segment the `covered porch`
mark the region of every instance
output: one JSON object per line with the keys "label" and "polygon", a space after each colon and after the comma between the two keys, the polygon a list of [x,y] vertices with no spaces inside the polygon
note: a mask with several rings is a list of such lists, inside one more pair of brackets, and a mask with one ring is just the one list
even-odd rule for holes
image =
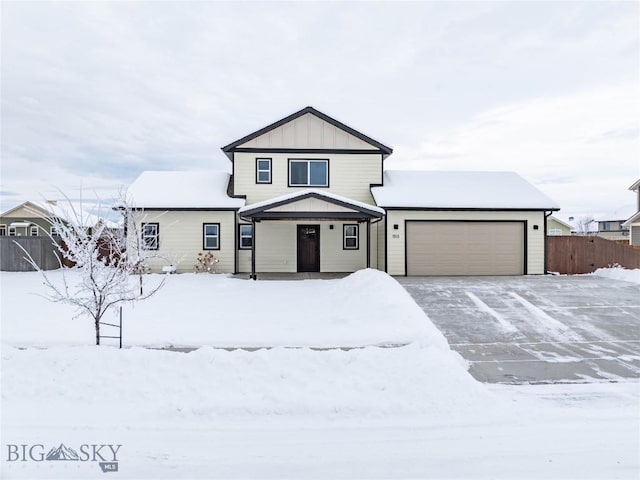
{"label": "covered porch", "polygon": [[384,210],[372,205],[315,189],[306,189],[301,191],[244,207],[239,210],[240,221],[252,224],[252,239],[250,257],[250,278],[256,279],[258,273],[329,273],[348,272],[371,267],[372,249],[377,243],[372,231],[372,225],[384,218]]}

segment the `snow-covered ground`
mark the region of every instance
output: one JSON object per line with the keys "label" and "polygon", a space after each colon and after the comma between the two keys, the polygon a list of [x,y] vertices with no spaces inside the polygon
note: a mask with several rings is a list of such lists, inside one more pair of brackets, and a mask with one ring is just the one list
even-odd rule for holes
{"label": "snow-covered ground", "polygon": [[[315,347],[341,347],[406,344],[420,338],[429,338],[431,342],[447,343],[431,323],[424,320],[424,314],[402,287],[385,274],[376,270],[363,270],[340,280],[287,282],[273,281],[249,281],[224,275],[184,274],[169,276],[166,284],[158,294],[132,307],[125,307],[123,315],[124,344],[131,346],[194,346],[209,345],[221,347],[308,346]],[[94,339],[92,322],[86,317],[74,318],[74,310],[70,306],[52,303],[38,295],[46,292],[36,272],[1,272],[2,303],[0,311],[6,321],[2,321],[2,342],[16,346],[91,345]],[[147,283],[155,284],[164,276],[156,274],[144,276]],[[61,282],[61,270],[48,273],[52,280]],[[108,314],[103,321],[117,323],[117,316]],[[115,333],[108,327],[104,327],[105,336]],[[71,283],[78,280],[71,271]]]}
{"label": "snow-covered ground", "polygon": [[[450,350],[444,338],[393,279],[377,271],[363,271],[341,280],[312,280],[297,282],[251,282],[220,276],[176,275],[156,297],[126,313],[126,329],[142,344],[160,345],[162,331],[172,342],[195,344],[197,328],[203,328],[201,344],[216,344],[224,337],[229,344],[262,345],[267,341],[298,346],[229,351],[206,346],[189,353],[135,348],[91,347],[92,329],[88,319],[69,320],[65,307],[45,303],[25,293],[38,291],[37,273],[2,274],[2,478],[104,478],[98,461],[7,461],[23,452],[46,453],[52,449],[86,451],[84,446],[107,445],[117,449],[118,472],[107,475],[116,478],[637,478],[640,468],[640,384],[636,382],[601,384],[533,386],[488,386],[473,380],[460,356]],[[316,350],[299,345],[371,345],[410,343],[406,346]],[[296,317],[296,310],[314,300],[315,307]],[[101,451],[106,461],[113,459],[106,448]],[[189,335],[176,334],[187,324]],[[41,348],[15,348],[38,344]],[[136,321],[146,328],[133,329]],[[234,333],[216,332],[227,327]],[[31,311],[44,318],[34,320]],[[238,319],[240,326],[228,325]]]}
{"label": "snow-covered ground", "polygon": [[640,284],[640,269],[627,269],[620,267],[615,268],[601,268],[596,270],[593,275],[619,280],[623,280]]}

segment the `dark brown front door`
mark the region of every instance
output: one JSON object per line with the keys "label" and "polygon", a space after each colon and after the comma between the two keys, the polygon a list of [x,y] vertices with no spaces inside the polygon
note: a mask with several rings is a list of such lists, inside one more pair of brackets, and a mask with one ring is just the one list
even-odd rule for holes
{"label": "dark brown front door", "polygon": [[297,272],[320,272],[320,225],[297,225]]}

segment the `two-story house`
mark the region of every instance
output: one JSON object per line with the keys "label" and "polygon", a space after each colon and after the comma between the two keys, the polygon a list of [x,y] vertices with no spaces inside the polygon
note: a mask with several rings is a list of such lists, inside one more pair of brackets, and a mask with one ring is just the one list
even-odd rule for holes
{"label": "two-story house", "polygon": [[219,259],[218,272],[249,273],[253,277],[262,272],[350,272],[371,266],[394,275],[503,275],[544,274],[546,217],[559,208],[553,201],[513,172],[466,172],[388,171],[383,166],[393,149],[309,106],[221,148],[231,162],[231,172],[144,172],[131,186],[128,193],[136,209],[144,210],[144,220],[140,220],[146,247],[157,251],[151,266],[156,271],[168,263],[177,264],[178,272],[192,271],[197,253],[210,250]]}

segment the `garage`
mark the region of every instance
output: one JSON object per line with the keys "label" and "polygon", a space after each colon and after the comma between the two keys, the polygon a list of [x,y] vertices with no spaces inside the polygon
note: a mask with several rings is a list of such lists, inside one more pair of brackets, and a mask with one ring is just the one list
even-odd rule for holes
{"label": "garage", "polygon": [[525,267],[526,224],[522,221],[423,221],[406,221],[406,274],[416,276],[422,275],[431,276],[482,275],[522,275],[527,273]]}

